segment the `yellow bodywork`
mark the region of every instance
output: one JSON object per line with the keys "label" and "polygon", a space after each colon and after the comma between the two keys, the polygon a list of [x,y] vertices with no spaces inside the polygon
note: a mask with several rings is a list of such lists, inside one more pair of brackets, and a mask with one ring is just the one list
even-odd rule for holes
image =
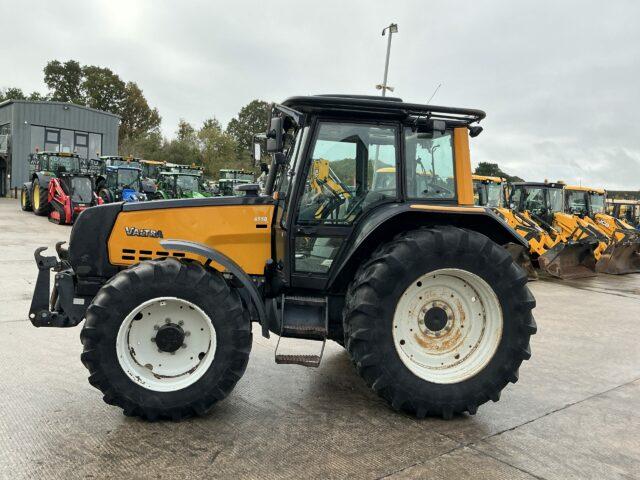
{"label": "yellow bodywork", "polygon": [[[186,240],[201,243],[216,249],[235,261],[247,274],[258,275],[264,274],[265,263],[271,256],[271,225],[274,205],[213,205],[206,206],[126,211],[119,213],[108,241],[109,262],[115,265],[131,265],[143,260],[172,256],[190,258],[204,263],[204,258],[188,253],[168,252],[159,244],[162,239]],[[133,227],[139,230],[149,229],[162,232],[162,238],[127,235],[127,229]]]}

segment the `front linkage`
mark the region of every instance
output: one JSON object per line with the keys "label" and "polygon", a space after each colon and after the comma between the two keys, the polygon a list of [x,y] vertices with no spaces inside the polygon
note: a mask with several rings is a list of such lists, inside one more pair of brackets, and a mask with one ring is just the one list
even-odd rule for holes
{"label": "front linkage", "polygon": [[[36,249],[34,254],[38,270],[38,275],[29,313],[29,318],[34,327],[73,327],[78,325],[83,319],[87,304],[91,299],[75,295],[74,280],[74,273],[68,261],[68,250],[63,248],[64,242],[57,242],[56,247],[57,256],[44,256],[40,254],[48,247],[40,247]],[[50,296],[50,271],[55,272],[54,288]]]}

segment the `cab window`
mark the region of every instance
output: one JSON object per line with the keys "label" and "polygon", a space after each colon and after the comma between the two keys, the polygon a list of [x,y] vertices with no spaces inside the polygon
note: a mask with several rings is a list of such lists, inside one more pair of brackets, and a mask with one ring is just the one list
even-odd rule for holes
{"label": "cab window", "polygon": [[454,157],[453,150],[453,137],[451,129],[441,132],[437,131],[421,132],[410,127],[406,127],[404,132],[406,153],[406,172],[407,194],[408,198],[423,199],[455,199]]}
{"label": "cab window", "polygon": [[368,209],[379,203],[396,197],[396,128],[391,126],[369,125],[347,123],[321,122],[313,147],[303,192],[300,199],[297,220],[299,224],[350,225]]}

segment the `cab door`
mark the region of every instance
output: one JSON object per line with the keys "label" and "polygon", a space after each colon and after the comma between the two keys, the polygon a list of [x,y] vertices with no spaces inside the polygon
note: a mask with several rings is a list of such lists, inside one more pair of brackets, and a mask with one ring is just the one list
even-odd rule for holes
{"label": "cab door", "polygon": [[345,120],[321,119],[315,122],[312,138],[302,157],[303,161],[297,167],[297,184],[292,186],[290,198],[295,200],[289,203],[286,218],[288,228],[286,237],[287,264],[290,274],[290,285],[294,288],[322,290],[325,286],[333,263],[360,219],[379,205],[397,200],[399,180],[398,164],[400,129],[397,123],[367,123]]}

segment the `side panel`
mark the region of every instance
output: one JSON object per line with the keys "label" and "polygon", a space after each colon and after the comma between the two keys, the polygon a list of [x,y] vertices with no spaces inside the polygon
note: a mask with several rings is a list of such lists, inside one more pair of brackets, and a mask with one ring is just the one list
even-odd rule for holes
{"label": "side panel", "polygon": [[474,206],[472,172],[471,167],[469,143],[468,130],[466,127],[459,127],[454,129],[454,148],[457,189],[458,204]]}
{"label": "side panel", "polygon": [[204,244],[222,253],[233,260],[247,273],[253,275],[264,275],[265,262],[271,257],[271,223],[274,205],[217,205],[209,206],[122,211],[118,216],[108,241],[109,263],[116,265],[128,265],[137,263],[142,260],[164,257],[170,255],[196,259],[201,262],[205,260],[194,253],[167,252],[160,244],[161,240],[183,240]]}

